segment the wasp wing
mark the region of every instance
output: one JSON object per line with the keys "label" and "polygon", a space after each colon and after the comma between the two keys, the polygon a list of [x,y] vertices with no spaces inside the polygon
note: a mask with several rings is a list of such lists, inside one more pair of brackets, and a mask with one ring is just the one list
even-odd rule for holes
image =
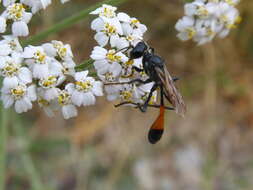
{"label": "wasp wing", "polygon": [[162,82],[164,87],[164,91],[165,95],[168,100],[173,106],[175,109],[176,113],[182,115],[183,117],[186,111],[186,106],[181,95],[178,91],[174,84],[174,82],[168,71],[164,65],[163,69],[159,68],[160,67],[155,67],[155,69],[159,77]]}

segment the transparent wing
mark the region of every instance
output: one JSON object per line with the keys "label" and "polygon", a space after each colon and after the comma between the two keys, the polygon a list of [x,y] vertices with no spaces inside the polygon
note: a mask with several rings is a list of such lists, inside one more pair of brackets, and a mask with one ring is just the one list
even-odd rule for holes
{"label": "transparent wing", "polygon": [[162,69],[158,67],[155,67],[155,69],[157,73],[163,84],[164,88],[164,92],[168,100],[173,106],[176,112],[182,116],[184,116],[184,115],[186,111],[186,106],[181,95],[178,91],[174,84],[173,80],[165,66],[164,67],[163,69]]}

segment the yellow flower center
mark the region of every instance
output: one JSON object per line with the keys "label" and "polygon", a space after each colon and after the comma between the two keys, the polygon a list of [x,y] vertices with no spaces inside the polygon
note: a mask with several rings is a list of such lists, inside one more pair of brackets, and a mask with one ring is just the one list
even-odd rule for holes
{"label": "yellow flower center", "polygon": [[124,64],[128,66],[132,66],[134,64],[134,60],[129,59],[128,61],[124,63]]}
{"label": "yellow flower center", "polygon": [[106,7],[104,7],[103,11],[101,11],[99,15],[102,16],[109,18],[111,18],[115,17],[115,13],[113,9]]}
{"label": "yellow flower center", "polygon": [[134,37],[130,35],[129,34],[126,38],[126,40],[130,42],[134,40]]}
{"label": "yellow flower center", "polygon": [[13,62],[7,62],[5,66],[2,70],[2,72],[3,76],[8,77],[12,77],[16,75],[17,75],[18,72],[20,68],[20,65]]}
{"label": "yellow flower center", "polygon": [[22,84],[19,85],[15,88],[11,89],[11,93],[14,98],[14,99],[18,100],[22,98],[23,98],[24,94],[25,96],[26,90],[26,86],[24,85],[20,85]]}
{"label": "yellow flower center", "polygon": [[43,107],[46,107],[50,105],[50,102],[42,98],[41,97],[38,101],[38,104]]}
{"label": "yellow flower center", "polygon": [[132,91],[128,90],[124,90],[126,91],[121,91],[120,94],[121,99],[124,101],[131,101],[131,100],[133,96]]}
{"label": "yellow flower center", "polygon": [[65,48],[63,43],[59,41],[53,41],[52,43],[54,47],[57,51],[58,56],[62,59],[64,59],[66,57],[67,53],[67,48]]}
{"label": "yellow flower center", "polygon": [[113,82],[115,79],[115,77],[114,77],[112,72],[107,72],[106,74],[105,72],[105,77],[106,81],[111,82]]}
{"label": "yellow flower center", "polygon": [[25,11],[25,9],[23,5],[24,4],[19,3],[15,3],[11,5],[7,8],[7,11],[9,18],[15,20],[13,21],[17,21],[21,20]]}
{"label": "yellow flower center", "polygon": [[235,4],[233,0],[225,0],[225,2],[232,6],[236,5]]}
{"label": "yellow flower center", "polygon": [[130,23],[130,25],[134,28],[138,28],[139,22],[140,24],[140,21],[136,19],[132,19]]}
{"label": "yellow flower center", "polygon": [[63,47],[58,50],[58,54],[61,59],[64,59],[66,57],[67,53],[67,48]]}
{"label": "yellow flower center", "polygon": [[48,78],[44,79],[43,78],[40,82],[40,85],[45,88],[55,87],[53,86],[55,86],[57,82],[57,78],[54,76],[49,76]]}
{"label": "yellow flower center", "polygon": [[121,58],[121,56],[117,56],[116,53],[116,51],[114,50],[109,50],[106,56],[107,59],[111,62],[120,62]]}
{"label": "yellow flower center", "polygon": [[34,57],[36,61],[36,62],[41,63],[45,63],[46,55],[46,54],[40,51],[38,51],[34,53]]}
{"label": "yellow flower center", "polygon": [[109,36],[113,35],[117,33],[117,30],[115,26],[108,24],[110,23],[105,23],[105,26],[103,32],[108,36]]}
{"label": "yellow flower center", "polygon": [[80,91],[87,92],[91,90],[93,86],[94,85],[90,82],[92,81],[86,80],[88,81],[76,81],[76,84],[75,82],[77,90]]}
{"label": "yellow flower center", "polygon": [[208,10],[203,6],[198,6],[197,8],[197,12],[200,17],[207,17],[209,14]]}
{"label": "yellow flower center", "polygon": [[189,39],[191,39],[195,36],[196,32],[196,30],[194,28],[190,27],[186,29],[187,34]]}
{"label": "yellow flower center", "polygon": [[63,90],[64,91],[61,91],[58,97],[58,103],[63,106],[69,104],[70,104],[71,100],[71,96],[70,95],[67,91]]}

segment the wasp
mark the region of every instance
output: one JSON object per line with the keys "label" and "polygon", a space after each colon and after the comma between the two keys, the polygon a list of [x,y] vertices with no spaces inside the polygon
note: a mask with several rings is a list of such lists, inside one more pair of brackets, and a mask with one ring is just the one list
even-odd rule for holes
{"label": "wasp", "polygon": [[[165,110],[174,110],[183,117],[186,111],[186,106],[181,95],[175,86],[175,82],[179,78],[172,78],[166,67],[164,59],[154,53],[154,48],[151,48],[146,42],[142,41],[135,46],[131,48],[130,53],[130,59],[137,59],[143,57],[142,61],[143,69],[137,67],[133,67],[134,70],[138,72],[145,72],[149,78],[145,80],[137,79],[124,83],[119,84],[128,84],[137,83],[144,84],[152,82],[154,83],[148,96],[144,103],[142,105],[129,102],[124,102],[120,104],[116,105],[116,107],[120,106],[124,104],[133,104],[137,106],[142,112],[146,112],[148,106],[155,107],[160,109],[159,115],[151,127],[148,134],[148,139],[151,144],[157,143],[161,138],[163,134],[164,130],[164,116]],[[152,96],[153,92],[160,88],[160,105],[150,105],[149,103]],[[164,96],[168,102],[173,106],[171,107],[165,106],[164,101]]]}

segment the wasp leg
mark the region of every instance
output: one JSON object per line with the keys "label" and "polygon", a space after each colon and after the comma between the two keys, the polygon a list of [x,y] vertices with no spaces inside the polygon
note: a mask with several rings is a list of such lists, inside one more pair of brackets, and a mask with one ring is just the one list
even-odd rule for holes
{"label": "wasp leg", "polygon": [[164,86],[160,85],[160,105],[163,106],[164,106],[164,92],[163,87]]}
{"label": "wasp leg", "polygon": [[139,68],[135,66],[134,66],[131,68],[138,72],[143,72],[145,70],[140,68]]}
{"label": "wasp leg", "polygon": [[146,84],[152,82],[152,80],[150,79],[148,79],[144,81],[140,79],[136,79],[126,82],[111,83],[104,83],[104,85],[117,85],[130,84],[137,83]]}
{"label": "wasp leg", "polygon": [[156,84],[154,84],[153,87],[152,87],[147,99],[143,105],[138,108],[143,112],[146,112],[148,105],[153,93],[158,87],[158,85]]}
{"label": "wasp leg", "polygon": [[178,77],[174,77],[172,78],[173,82],[175,82],[181,79]]}
{"label": "wasp leg", "polygon": [[123,48],[116,51],[116,53],[120,52],[124,50],[124,52],[127,52],[129,49],[134,48],[131,44],[130,46],[126,47]]}
{"label": "wasp leg", "polygon": [[[142,105],[138,103],[128,102],[122,102],[113,106],[116,107],[116,108],[127,104],[130,104],[135,106],[135,108],[139,108],[139,110]],[[148,104],[148,107],[155,108],[160,108],[161,106],[162,105],[152,104]],[[172,107],[164,106],[165,109],[170,110],[174,110],[174,108]]]}

